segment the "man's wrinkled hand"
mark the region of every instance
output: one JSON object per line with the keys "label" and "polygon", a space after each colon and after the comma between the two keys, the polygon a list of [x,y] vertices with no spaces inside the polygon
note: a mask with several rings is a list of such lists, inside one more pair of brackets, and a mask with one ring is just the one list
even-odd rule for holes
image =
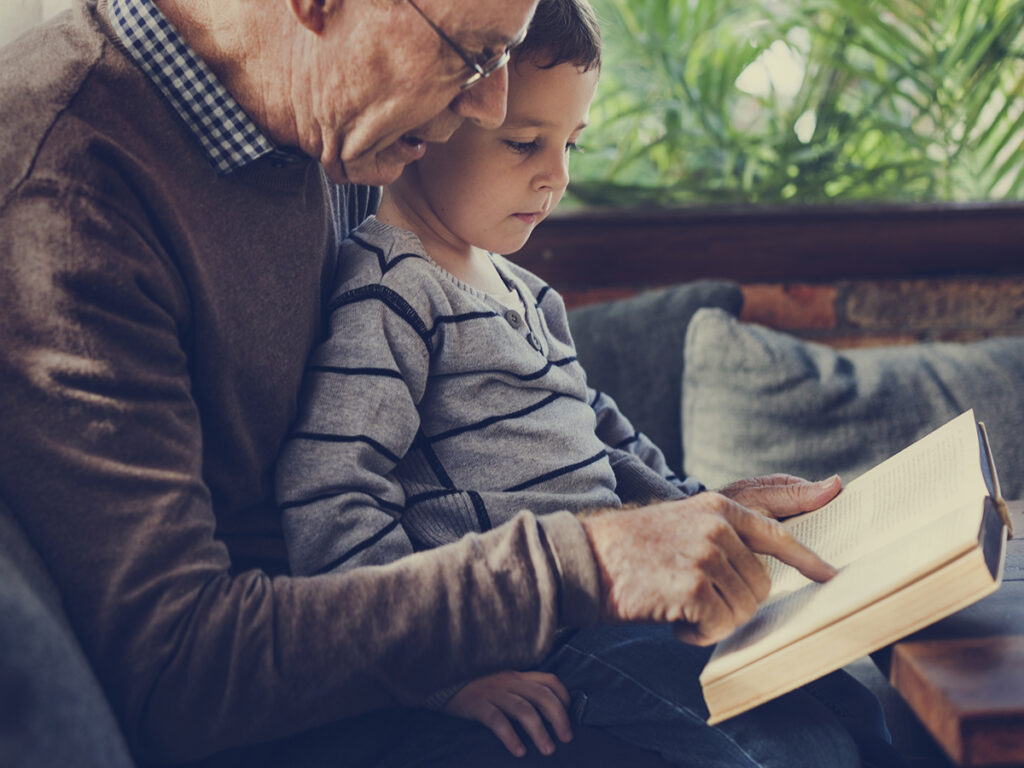
{"label": "man's wrinkled hand", "polygon": [[689,498],[636,509],[617,510],[585,517],[581,520],[595,554],[601,582],[602,620],[614,622],[672,622],[676,638],[699,646],[718,642],[748,620],[771,589],[766,569],[755,553],[771,555],[794,567],[814,581],[827,581],[836,571],[794,537],[775,518],[812,508],[810,500],[822,497],[825,492],[802,480],[801,490],[788,487],[795,483],[781,481],[729,489],[755,507],[751,509],[723,493],[702,493]]}
{"label": "man's wrinkled hand", "polygon": [[774,474],[740,480],[733,483],[720,490],[720,493],[746,507],[776,519],[789,517],[820,508],[838,495],[842,488],[842,482],[837,474],[825,480],[813,482],[787,474]]}

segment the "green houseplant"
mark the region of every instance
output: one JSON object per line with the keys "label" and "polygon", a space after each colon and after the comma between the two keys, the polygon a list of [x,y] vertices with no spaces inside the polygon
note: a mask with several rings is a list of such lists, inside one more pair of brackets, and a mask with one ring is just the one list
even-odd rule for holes
{"label": "green houseplant", "polygon": [[605,37],[605,63],[583,155],[574,159],[573,198],[592,205],[674,205],[692,203],[823,203],[833,201],[952,201],[1018,199],[1024,196],[1024,0],[594,0]]}

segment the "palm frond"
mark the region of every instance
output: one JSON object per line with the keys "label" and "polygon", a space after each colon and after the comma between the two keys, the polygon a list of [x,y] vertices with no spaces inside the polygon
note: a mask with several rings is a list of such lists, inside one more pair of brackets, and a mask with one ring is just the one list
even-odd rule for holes
{"label": "palm frond", "polygon": [[1024,0],[593,0],[602,24],[606,51],[601,83],[585,142],[589,150],[574,164],[571,192],[580,200],[596,204],[848,200],[962,200],[1022,196],[1024,182]]}

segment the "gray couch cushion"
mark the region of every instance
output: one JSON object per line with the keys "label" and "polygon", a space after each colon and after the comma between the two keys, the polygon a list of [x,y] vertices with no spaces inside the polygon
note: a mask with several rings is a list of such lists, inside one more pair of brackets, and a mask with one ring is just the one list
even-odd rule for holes
{"label": "gray couch cushion", "polygon": [[683,394],[683,437],[687,471],[712,488],[741,477],[780,471],[817,479],[837,472],[848,481],[961,412],[971,407],[986,425],[1005,494],[1010,499],[1024,494],[1024,336],[993,339],[967,344],[934,343],[839,352],[823,345],[805,342],[787,334],[744,323],[721,311],[702,310],[692,319],[686,340]]}
{"label": "gray couch cushion", "polygon": [[724,281],[697,281],[642,294],[630,299],[582,307],[569,313],[569,320],[579,359],[586,371],[590,385],[614,398],[624,414],[662,450],[670,467],[678,473],[682,467],[682,443],[679,422],[680,383],[683,370],[682,346],[689,320],[700,307],[717,307],[735,314],[739,312],[743,299],[739,285]]}
{"label": "gray couch cushion", "polygon": [[85,768],[127,768],[133,763],[103,693],[63,615],[58,595],[42,564],[9,511],[0,502],[0,693],[0,765],[40,768],[78,766]]}

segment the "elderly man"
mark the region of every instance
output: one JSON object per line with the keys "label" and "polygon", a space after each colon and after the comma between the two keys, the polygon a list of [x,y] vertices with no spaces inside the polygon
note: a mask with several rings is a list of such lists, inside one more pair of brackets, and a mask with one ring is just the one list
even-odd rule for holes
{"label": "elderly man", "polygon": [[[678,638],[700,644],[714,642],[750,616],[767,589],[767,576],[752,551],[769,552],[824,580],[831,569],[783,533],[771,516],[815,507],[836,493],[839,483],[753,482],[659,507],[588,517],[522,515],[504,527],[385,567],[305,579],[283,576],[283,550],[269,471],[292,420],[305,359],[323,329],[322,302],[336,266],[337,243],[376,206],[377,190],[467,119],[495,127],[504,120],[507,52],[523,35],[538,0],[86,0],[0,53],[0,422],[0,493],[42,555],[135,754],[167,763],[217,756],[214,762],[304,764],[450,764],[459,751],[481,764],[503,758],[500,744],[453,746],[471,726],[414,708],[428,692],[484,672],[536,663],[562,628],[606,621],[674,621]],[[581,729],[579,740],[634,766],[650,758]],[[564,746],[548,765],[571,764],[572,747]]]}

